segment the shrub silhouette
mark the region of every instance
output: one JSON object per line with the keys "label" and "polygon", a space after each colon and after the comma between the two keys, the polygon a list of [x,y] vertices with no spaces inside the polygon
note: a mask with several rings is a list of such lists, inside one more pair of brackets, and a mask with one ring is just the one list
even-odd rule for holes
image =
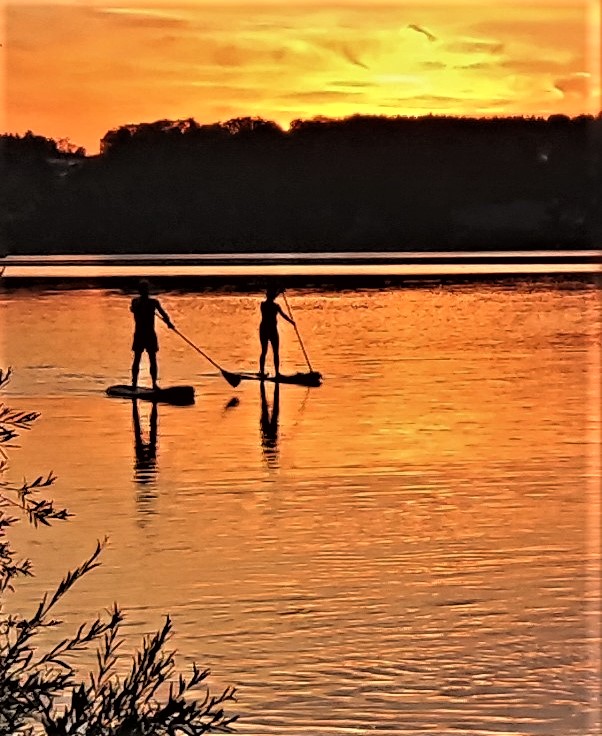
{"label": "shrub silhouette", "polygon": [[[190,696],[204,683],[210,672],[193,665],[191,674],[175,676],[174,652],[165,649],[172,629],[169,615],[160,630],[143,640],[141,649],[134,655],[128,672],[119,678],[116,673],[118,650],[122,642],[119,633],[123,615],[116,604],[104,616],[83,624],[74,633],[63,638],[53,648],[44,650],[37,644],[41,632],[61,626],[61,622],[53,617],[53,609],[80,579],[97,567],[104,543],[97,543],[95,550],[78,568],[68,572],[54,592],[45,594],[34,612],[26,618],[14,616],[7,612],[6,600],[20,577],[33,574],[30,560],[17,560],[8,536],[11,528],[22,516],[35,526],[67,520],[71,514],[65,509],[57,509],[51,501],[42,497],[42,492],[56,481],[52,473],[18,485],[8,479],[8,455],[6,450],[22,432],[31,428],[40,414],[10,409],[3,402],[0,406],[0,736],[41,733],[54,736],[195,736],[208,733],[229,732],[237,716],[228,716],[223,707],[234,700],[235,691],[230,686],[218,695],[211,695],[208,689],[200,700]],[[71,656],[94,643],[97,648],[97,668],[86,681],[78,680]],[[0,389],[10,380],[10,370],[0,372]],[[167,690],[161,699],[158,689]]]}

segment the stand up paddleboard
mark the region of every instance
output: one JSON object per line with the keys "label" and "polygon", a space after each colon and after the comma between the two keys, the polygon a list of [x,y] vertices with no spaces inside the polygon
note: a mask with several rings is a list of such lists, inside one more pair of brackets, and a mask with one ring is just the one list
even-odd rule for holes
{"label": "stand up paddleboard", "polygon": [[194,403],[194,389],[192,386],[184,385],[168,387],[155,390],[147,387],[138,387],[135,389],[128,385],[115,385],[107,388],[106,392],[108,396],[130,399],[140,399],[155,402],[166,403],[178,405],[189,405]]}
{"label": "stand up paddleboard", "polygon": [[319,387],[322,382],[322,377],[320,373],[315,371],[303,373],[299,372],[291,375],[281,374],[277,376],[263,375],[256,373],[242,373],[238,374],[241,380],[269,381],[274,383],[299,385],[309,387]]}

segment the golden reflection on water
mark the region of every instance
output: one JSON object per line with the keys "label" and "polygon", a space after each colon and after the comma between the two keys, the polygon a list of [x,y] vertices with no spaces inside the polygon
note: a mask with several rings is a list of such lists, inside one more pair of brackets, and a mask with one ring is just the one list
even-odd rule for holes
{"label": "golden reflection on water", "polygon": [[[38,577],[22,584],[14,604],[31,607],[43,588],[81,560],[106,533],[110,539],[103,566],[82,583],[60,613],[72,624],[118,600],[127,610],[131,638],[156,626],[162,612],[173,612],[181,657],[212,667],[214,683],[238,685],[241,733],[320,734],[366,733],[376,724],[381,734],[513,733],[588,736],[598,733],[599,628],[594,625],[599,607],[599,539],[593,531],[599,521],[599,291],[567,282],[554,287],[510,281],[507,285],[365,291],[290,291],[288,295],[311,360],[326,379],[320,389],[245,383],[234,390],[173,333],[160,331],[160,374],[164,384],[193,383],[198,395],[193,407],[152,406],[105,398],[105,386],[128,381],[131,329],[127,295],[118,291],[16,292],[0,295],[3,330],[2,363],[16,370],[6,398],[13,406],[42,410],[43,417],[12,457],[13,474],[51,469],[60,477],[53,496],[77,515],[67,526],[35,531],[19,528],[19,549],[33,557]],[[259,295],[165,293],[160,299],[177,326],[228,370],[256,370]],[[304,359],[291,327],[280,327],[284,369],[304,369]]]}

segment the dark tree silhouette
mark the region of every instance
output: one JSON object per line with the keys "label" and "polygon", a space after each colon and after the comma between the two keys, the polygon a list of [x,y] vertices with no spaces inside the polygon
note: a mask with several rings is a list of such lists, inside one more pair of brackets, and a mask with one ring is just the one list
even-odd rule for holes
{"label": "dark tree silhouette", "polygon": [[552,115],[548,119],[519,117],[483,119],[434,116],[414,118],[358,115],[343,119],[294,120],[287,132],[271,121],[246,117],[205,125],[190,119],[125,125],[106,133],[101,142],[101,155],[87,158],[40,136],[3,136],[5,171],[1,192],[8,204],[3,219],[5,249],[13,253],[44,252],[189,252],[193,253],[350,250],[420,250],[591,246],[602,225],[597,195],[600,185],[602,117]]}

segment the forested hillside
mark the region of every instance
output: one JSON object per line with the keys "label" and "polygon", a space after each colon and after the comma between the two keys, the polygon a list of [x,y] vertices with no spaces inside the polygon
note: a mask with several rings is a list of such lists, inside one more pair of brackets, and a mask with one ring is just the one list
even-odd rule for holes
{"label": "forested hillside", "polygon": [[591,247],[600,232],[601,116],[477,119],[444,117],[400,118],[356,116],[341,120],[319,119],[294,121],[287,132],[271,121],[248,117],[204,126],[191,119],[127,125],[108,132],[101,141],[101,155],[86,157],[84,151],[34,135],[2,137],[3,158],[2,197],[2,247],[4,253],[110,252],[225,252],[583,247]]}

